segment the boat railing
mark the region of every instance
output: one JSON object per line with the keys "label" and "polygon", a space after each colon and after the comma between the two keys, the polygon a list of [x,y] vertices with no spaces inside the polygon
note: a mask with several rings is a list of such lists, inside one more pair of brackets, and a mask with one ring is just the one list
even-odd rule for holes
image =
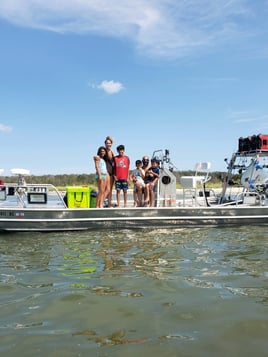
{"label": "boat railing", "polygon": [[[12,203],[24,208],[34,205],[36,207],[40,205],[45,208],[47,206],[53,206],[51,205],[60,206],[66,208],[66,204],[62,195],[59,191],[54,185],[50,184],[22,184],[19,182],[17,183],[6,183],[4,189],[5,189],[5,193],[3,201],[9,201],[10,205]],[[16,201],[11,199],[12,197],[16,198]]]}
{"label": "boat railing", "polygon": [[218,204],[222,206],[236,205],[240,205],[242,204],[246,206],[260,206],[267,205],[268,203],[268,199],[267,195],[255,189],[252,189],[246,188],[240,185],[241,186],[236,186],[228,191],[225,192],[225,196],[223,198],[220,194],[218,200]]}

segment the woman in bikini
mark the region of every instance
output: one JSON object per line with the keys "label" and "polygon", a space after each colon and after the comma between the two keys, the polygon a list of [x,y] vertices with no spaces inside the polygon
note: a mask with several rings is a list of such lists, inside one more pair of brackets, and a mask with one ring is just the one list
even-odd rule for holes
{"label": "woman in bikini", "polygon": [[108,176],[106,164],[107,151],[105,147],[103,146],[98,149],[97,153],[98,154],[93,157],[95,163],[96,173],[96,180],[98,189],[98,193],[96,205],[97,208],[103,208],[104,200],[106,198],[109,188],[107,184],[107,176]]}

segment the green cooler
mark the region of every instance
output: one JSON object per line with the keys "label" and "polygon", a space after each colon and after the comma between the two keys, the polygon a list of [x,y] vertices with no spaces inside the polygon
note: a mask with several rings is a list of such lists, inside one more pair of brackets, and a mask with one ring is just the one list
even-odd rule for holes
{"label": "green cooler", "polygon": [[85,186],[86,187],[80,186],[76,186],[78,187],[68,187],[66,188],[67,198],[67,204],[68,208],[89,208],[90,206],[90,193],[91,189],[89,187]]}

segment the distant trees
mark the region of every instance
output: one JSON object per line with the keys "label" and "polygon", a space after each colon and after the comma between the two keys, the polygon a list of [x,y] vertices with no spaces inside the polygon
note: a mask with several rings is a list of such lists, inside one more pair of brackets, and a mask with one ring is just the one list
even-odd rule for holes
{"label": "distant trees", "polygon": [[[50,175],[32,176],[26,177],[27,183],[36,184],[42,184],[46,183],[51,184],[57,187],[74,186],[80,186],[84,185],[95,186],[96,184],[95,174],[61,174],[57,175]],[[218,185],[217,184],[221,185],[222,181],[226,174],[225,172],[211,172],[210,174],[211,178],[210,183]],[[194,175],[196,172],[189,170],[187,171],[176,171],[172,173],[176,176],[177,182],[179,184],[181,176]],[[11,176],[6,176],[3,180],[7,183],[17,183],[17,177]]]}
{"label": "distant trees", "polygon": [[[59,175],[48,175],[34,176],[30,176],[26,177],[26,179],[27,183],[36,184],[42,184],[46,183],[51,184],[57,187],[73,186],[90,185],[94,186],[95,184],[95,174],[61,174]],[[7,183],[16,183],[17,181],[17,177],[11,176],[9,177],[4,177],[4,181]]]}

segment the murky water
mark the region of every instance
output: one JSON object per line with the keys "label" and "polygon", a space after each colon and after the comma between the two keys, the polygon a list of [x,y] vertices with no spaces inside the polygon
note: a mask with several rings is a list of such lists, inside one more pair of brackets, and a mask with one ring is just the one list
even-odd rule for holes
{"label": "murky water", "polygon": [[168,357],[215,356],[219,357],[246,356],[267,356],[268,346],[268,235],[266,228],[250,227],[246,228],[124,231],[41,234],[14,234],[0,235],[0,353],[4,356],[36,357],[105,356],[143,356]]}

